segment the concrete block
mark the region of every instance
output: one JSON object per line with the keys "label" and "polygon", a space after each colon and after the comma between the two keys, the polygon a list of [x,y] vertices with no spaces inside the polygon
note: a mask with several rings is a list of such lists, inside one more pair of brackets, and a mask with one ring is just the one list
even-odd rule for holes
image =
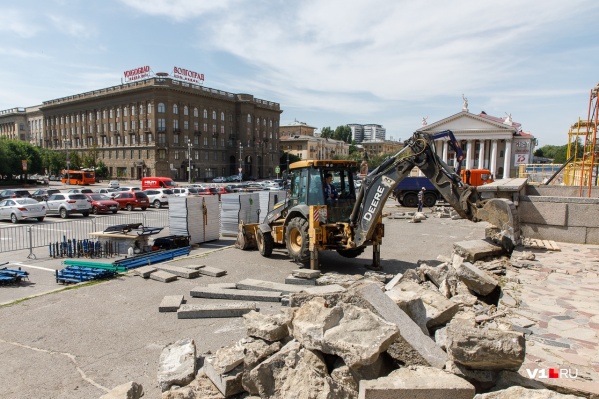
{"label": "concrete block", "polygon": [[385,293],[396,303],[396,297],[395,293],[398,292],[397,301],[402,299],[401,291],[407,291],[416,293],[421,299],[426,311],[426,327],[431,328],[443,324],[451,320],[459,310],[459,305],[449,300],[437,291],[425,288],[425,287],[411,281],[402,281],[395,288]]}
{"label": "concrete block", "polygon": [[204,267],[200,269],[199,268],[199,273],[205,275],[213,277],[220,277],[226,274],[226,271],[224,270],[212,267]]}
{"label": "concrete block", "polygon": [[375,284],[372,283],[353,288],[353,292],[371,305],[375,312],[384,319],[394,324],[398,327],[403,338],[416,352],[432,366],[441,369],[444,367],[447,360],[447,355],[430,337],[425,335],[417,324],[403,311]]}
{"label": "concrete block", "polygon": [[315,279],[321,276],[321,275],[320,271],[316,270],[308,269],[296,269],[291,272],[293,276],[301,278],[310,279]]}
{"label": "concrete block", "polygon": [[599,206],[596,204],[590,204],[568,203],[567,206],[567,221],[566,226],[571,227],[597,227],[597,222],[599,219]]}
{"label": "concrete block", "polygon": [[303,292],[313,295],[324,295],[328,294],[345,292],[347,290],[346,289],[339,285],[335,284],[330,284],[332,285],[317,286],[303,289]]}
{"label": "concrete block", "polygon": [[568,207],[566,203],[537,202],[521,201],[519,205],[518,212],[520,219],[520,223],[529,223],[560,226],[566,226]]}
{"label": "concrete block", "polygon": [[587,228],[583,227],[572,227],[552,226],[533,224],[521,224],[521,235],[528,238],[551,240],[558,242],[564,242],[582,244],[586,244],[587,234]]}
{"label": "concrete block", "polygon": [[184,295],[171,295],[169,296],[165,296],[162,300],[159,306],[159,312],[176,312],[182,304],[184,299]]}
{"label": "concrete block", "polygon": [[463,257],[470,262],[474,262],[480,259],[490,256],[496,256],[500,255],[504,252],[501,246],[495,244],[484,240],[471,240],[467,241],[455,242],[453,246],[455,252]]}
{"label": "concrete block", "polygon": [[595,245],[599,245],[599,228],[593,227],[587,227],[586,231],[586,235],[585,244]]}
{"label": "concrete block", "polygon": [[281,292],[267,291],[244,290],[215,288],[209,287],[194,287],[189,293],[193,297],[236,300],[253,301],[280,302],[281,298]]}
{"label": "concrete block", "polygon": [[301,285],[310,286],[315,286],[316,284],[316,279],[308,279],[304,278],[296,277],[291,274],[287,276],[285,280],[285,284]]}
{"label": "concrete block", "polygon": [[170,273],[179,277],[190,279],[199,277],[199,272],[196,270],[190,269],[183,267],[157,264],[155,267],[160,270]]}
{"label": "concrete block", "polygon": [[153,272],[149,275],[149,278],[158,281],[167,283],[172,281],[176,281],[177,280],[177,276],[168,272],[160,270]]}
{"label": "concrete block", "polygon": [[212,284],[208,284],[207,287],[212,288],[231,289],[237,289],[236,284],[237,283],[210,283]]}
{"label": "concrete block", "polygon": [[157,270],[155,267],[149,266],[143,266],[133,270],[133,273],[144,278],[149,278],[151,273],[155,272]]}
{"label": "concrete block", "polygon": [[204,370],[206,375],[210,380],[226,398],[244,391],[242,384],[242,377],[244,369],[242,364],[230,371],[225,373],[219,373],[215,370],[210,361],[211,357],[206,357],[204,364]]}
{"label": "concrete block", "polygon": [[396,286],[399,282],[403,275],[402,273],[397,273],[385,286],[385,290],[389,290]]}
{"label": "concrete block", "polygon": [[182,304],[177,313],[179,319],[206,318],[240,317],[245,314],[253,310],[257,310],[256,303],[238,302],[240,303],[235,303],[211,305]]}
{"label": "concrete block", "polygon": [[305,287],[297,285],[278,283],[267,281],[252,279],[244,279],[236,284],[237,289],[247,290],[270,291],[274,291],[284,293],[282,294],[296,293],[300,292],[305,289]]}
{"label": "concrete block", "polygon": [[205,265],[182,265],[181,267],[189,268],[190,269],[194,270],[198,270],[205,267]]}
{"label": "concrete block", "polygon": [[359,386],[359,399],[445,399],[449,398],[456,399],[472,399],[475,394],[475,390],[474,386],[465,380],[455,375],[435,368],[419,366],[414,368],[402,368],[394,371],[386,377],[382,377],[375,380],[361,380]]}

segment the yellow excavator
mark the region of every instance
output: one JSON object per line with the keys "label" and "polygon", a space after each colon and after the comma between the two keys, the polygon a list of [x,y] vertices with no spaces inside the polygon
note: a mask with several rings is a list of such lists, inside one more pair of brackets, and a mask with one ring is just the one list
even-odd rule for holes
{"label": "yellow excavator", "polygon": [[[459,169],[455,170],[440,159],[434,151],[434,141],[445,138],[456,153],[458,166],[463,158],[463,153],[452,132],[448,130],[432,134],[416,131],[410,139],[405,141],[402,150],[387,159],[365,177],[358,192],[355,188],[354,174],[358,167],[357,162],[342,160],[306,160],[293,163],[289,166],[292,173],[290,190],[286,199],[276,205],[265,217],[262,223],[248,224],[240,223],[236,246],[244,250],[257,248],[263,256],[270,257],[275,246],[285,246],[290,257],[298,263],[309,264],[311,269],[319,269],[318,256],[319,250],[335,250],[342,256],[353,258],[362,254],[367,246],[373,246],[372,270],[380,270],[380,247],[384,233],[382,211],[385,203],[396,186],[416,167],[432,182],[447,202],[463,217],[476,222],[484,220],[496,227],[494,237],[509,253],[519,241],[519,227],[513,202],[503,199],[481,199],[475,187],[464,184],[460,178]],[[325,195],[325,176],[333,175],[333,181],[337,194],[335,200],[327,202]]]}

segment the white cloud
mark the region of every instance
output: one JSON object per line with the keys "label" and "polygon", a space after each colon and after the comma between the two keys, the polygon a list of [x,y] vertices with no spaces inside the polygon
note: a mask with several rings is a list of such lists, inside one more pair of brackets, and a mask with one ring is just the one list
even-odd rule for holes
{"label": "white cloud", "polygon": [[192,18],[217,10],[225,10],[232,1],[227,0],[209,1],[185,0],[119,0],[124,4],[146,14],[161,16],[166,16],[175,20],[180,21]]}
{"label": "white cloud", "polygon": [[38,51],[30,51],[14,48],[6,48],[0,47],[0,55],[14,57],[30,59],[37,59],[48,58],[48,56]]}
{"label": "white cloud", "polygon": [[29,38],[35,36],[38,31],[36,25],[27,20],[26,16],[19,11],[11,9],[5,9],[0,11],[0,31],[9,32],[24,38]]}
{"label": "white cloud", "polygon": [[87,24],[85,25],[82,23],[64,16],[58,15],[49,15],[50,20],[56,29],[65,34],[77,38],[87,38],[91,37],[95,35],[95,29]]}

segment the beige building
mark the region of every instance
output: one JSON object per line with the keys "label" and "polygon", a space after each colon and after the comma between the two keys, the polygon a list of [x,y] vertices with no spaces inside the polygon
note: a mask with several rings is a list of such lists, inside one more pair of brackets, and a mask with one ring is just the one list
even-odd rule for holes
{"label": "beige building", "polygon": [[294,136],[281,136],[280,141],[281,150],[291,153],[304,160],[311,159],[317,160],[332,159],[337,155],[345,156],[349,154],[349,144],[343,141],[323,138],[306,135],[298,135]]}
{"label": "beige building", "polygon": [[281,125],[279,130],[281,136],[313,136],[316,129],[315,127],[310,126],[304,122],[300,122],[296,120],[288,124]]}
{"label": "beige building", "polygon": [[106,164],[112,177],[139,179],[144,176],[163,176],[181,180],[189,180],[188,170],[191,163],[191,179],[198,181],[237,174],[240,167],[246,176],[261,178],[275,175],[274,170],[279,160],[279,124],[281,111],[278,103],[258,99],[249,94],[235,94],[169,78],[159,73],[156,77],[43,102],[41,106],[24,109],[18,108],[0,112],[0,135],[27,141],[50,149],[75,151],[81,153],[95,151],[98,159]]}
{"label": "beige building", "polygon": [[403,148],[403,143],[395,141],[389,140],[370,140],[368,141],[364,141],[357,147],[361,146],[362,150],[366,152],[369,156],[374,155],[382,155],[387,154],[396,153]]}

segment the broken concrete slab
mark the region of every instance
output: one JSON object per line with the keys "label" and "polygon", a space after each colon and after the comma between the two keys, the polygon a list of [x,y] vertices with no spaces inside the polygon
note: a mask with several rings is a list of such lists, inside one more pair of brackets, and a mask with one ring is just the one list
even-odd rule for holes
{"label": "broken concrete slab", "polygon": [[220,277],[226,275],[227,273],[225,270],[207,266],[205,267],[201,268],[197,271],[201,274],[213,277]]}
{"label": "broken concrete slab", "polygon": [[186,304],[182,305],[177,312],[178,319],[209,318],[241,317],[244,314],[256,309],[256,303],[241,302],[237,303],[209,305]]}
{"label": "broken concrete slab", "polygon": [[234,369],[244,362],[244,347],[238,342],[229,345],[218,349],[214,355],[210,357],[210,362],[215,371],[220,374],[226,373]]}
{"label": "broken concrete slab", "polygon": [[404,275],[401,273],[397,273],[385,286],[385,290],[389,290],[396,286],[402,277]]}
{"label": "broken concrete slab", "polygon": [[437,368],[442,369],[447,361],[447,355],[430,337],[423,334],[419,326],[386,295],[376,284],[370,283],[354,287],[349,291],[353,296],[358,297],[365,302],[379,315],[384,319],[396,325],[399,329],[402,337],[408,345],[416,351],[430,365]]}
{"label": "broken concrete slab", "polygon": [[159,270],[158,271],[152,272],[149,276],[149,278],[158,281],[167,283],[169,282],[176,281],[178,277],[175,275],[165,271]]}
{"label": "broken concrete slab", "polygon": [[475,266],[469,262],[463,262],[456,271],[458,278],[471,290],[482,296],[489,295],[497,287],[498,283],[492,276]]}
{"label": "broken concrete slab", "polygon": [[253,369],[264,360],[273,354],[279,351],[282,347],[281,342],[266,343],[261,339],[247,337],[238,342],[244,347],[244,372],[242,378],[242,387],[248,392],[252,394],[258,394],[258,390],[254,382],[250,377],[250,371]]}
{"label": "broken concrete slab", "polygon": [[253,311],[243,315],[245,325],[248,336],[253,337],[260,338],[270,342],[281,340],[289,336],[289,331],[294,315],[294,311],[291,309],[283,309],[280,313],[272,315],[267,315]]}
{"label": "broken concrete slab", "polygon": [[181,267],[189,268],[190,269],[194,270],[198,270],[205,267],[205,265],[182,265]]}
{"label": "broken concrete slab", "polygon": [[485,370],[518,370],[524,361],[525,355],[525,339],[522,334],[490,328],[482,329],[473,328],[462,323],[451,322],[447,330],[447,352],[451,360],[456,363],[472,369]]}
{"label": "broken concrete slab", "polygon": [[214,368],[212,363],[215,358],[211,356],[209,356],[204,359],[204,364],[203,369],[206,375],[223,395],[227,397],[235,395],[244,391],[242,384],[242,378],[244,370],[243,365],[239,365],[234,369],[225,373],[220,373]]}
{"label": "broken concrete slab", "polygon": [[160,270],[170,273],[179,277],[190,279],[199,277],[199,271],[183,267],[174,266],[157,264],[155,267]]}
{"label": "broken concrete slab", "polygon": [[280,302],[281,298],[281,292],[267,291],[240,290],[236,289],[225,289],[197,286],[190,291],[190,296],[202,298],[224,299],[235,300],[252,301],[273,302]]}
{"label": "broken concrete slab", "polygon": [[475,387],[463,379],[454,375],[432,367],[416,366],[417,367],[403,368],[394,371],[386,377],[379,378],[375,380],[366,380],[360,381],[358,399],[386,399],[390,398],[399,399],[413,399],[417,398],[436,399],[472,399],[475,393]]}
{"label": "broken concrete slab", "polygon": [[224,397],[221,393],[207,376],[203,368],[198,371],[195,379],[189,384],[183,387],[177,388],[173,387],[168,391],[162,394],[161,399],[223,399]]}
{"label": "broken concrete slab", "polygon": [[162,392],[166,391],[173,385],[181,386],[190,383],[195,378],[196,370],[196,348],[194,340],[190,338],[186,338],[178,341],[165,347],[161,353],[158,368],[158,383]]}
{"label": "broken concrete slab", "polygon": [[323,275],[317,279],[317,285],[326,285],[337,284],[345,288],[347,288],[358,281],[363,279],[363,275],[354,275],[342,274],[334,272],[335,273],[327,273]]}
{"label": "broken concrete slab", "polygon": [[184,299],[184,295],[170,295],[164,297],[161,302],[159,306],[159,312],[176,312],[182,304]]}
{"label": "broken concrete slab", "polygon": [[454,243],[453,247],[455,252],[461,256],[467,261],[472,262],[491,256],[497,256],[505,253],[502,247],[486,240],[471,240],[469,241],[462,241]]}
{"label": "broken concrete slab", "polygon": [[393,289],[386,292],[386,295],[390,297],[420,328],[425,335],[430,335],[427,326],[427,315],[425,306],[421,298],[417,292]]}
{"label": "broken concrete slab", "polygon": [[236,284],[237,289],[242,290],[272,291],[279,292],[285,294],[301,292],[305,287],[289,284],[277,283],[268,281],[253,279],[244,279]]}
{"label": "broken concrete slab", "polygon": [[337,284],[330,284],[332,285],[318,286],[307,288],[303,288],[302,292],[313,295],[324,295],[328,294],[345,292],[347,290],[341,286]]}
{"label": "broken concrete slab", "polygon": [[133,269],[133,274],[136,275],[140,276],[144,278],[149,278],[151,273],[152,273],[158,270],[155,267],[151,266],[144,266],[137,268]]}
{"label": "broken concrete slab", "polygon": [[285,278],[285,284],[302,285],[311,286],[315,286],[316,284],[316,279],[309,279],[298,277],[296,277],[291,274]]}
{"label": "broken concrete slab", "polygon": [[475,395],[473,399],[584,399],[584,397],[560,393],[546,389],[530,389],[518,386],[513,386],[503,390],[488,393]]}
{"label": "broken concrete slab", "polygon": [[322,273],[318,270],[306,269],[296,269],[291,272],[291,274],[295,277],[307,279],[315,279],[320,277]]}
{"label": "broken concrete slab", "polygon": [[426,310],[426,319],[427,317],[426,327],[430,328],[447,323],[459,310],[459,305],[449,300],[437,291],[430,290],[419,284],[409,281],[403,281],[391,290],[387,291],[387,295],[393,299],[394,291],[410,291],[416,293],[421,299]]}
{"label": "broken concrete slab", "polygon": [[206,286],[210,288],[231,289],[237,289],[236,284],[237,283],[211,283]]}
{"label": "broken concrete slab", "polygon": [[140,399],[143,395],[143,386],[133,381],[130,382],[120,385],[114,388],[104,395],[101,396],[100,399]]}
{"label": "broken concrete slab", "polygon": [[340,304],[332,308],[325,307],[325,300],[321,298],[316,298],[297,309],[292,324],[294,338],[306,348],[319,351],[326,354],[333,354],[341,357],[349,367],[363,366],[374,363],[380,354],[387,349],[399,334],[398,328],[393,324],[386,321],[369,310],[345,303]]}

